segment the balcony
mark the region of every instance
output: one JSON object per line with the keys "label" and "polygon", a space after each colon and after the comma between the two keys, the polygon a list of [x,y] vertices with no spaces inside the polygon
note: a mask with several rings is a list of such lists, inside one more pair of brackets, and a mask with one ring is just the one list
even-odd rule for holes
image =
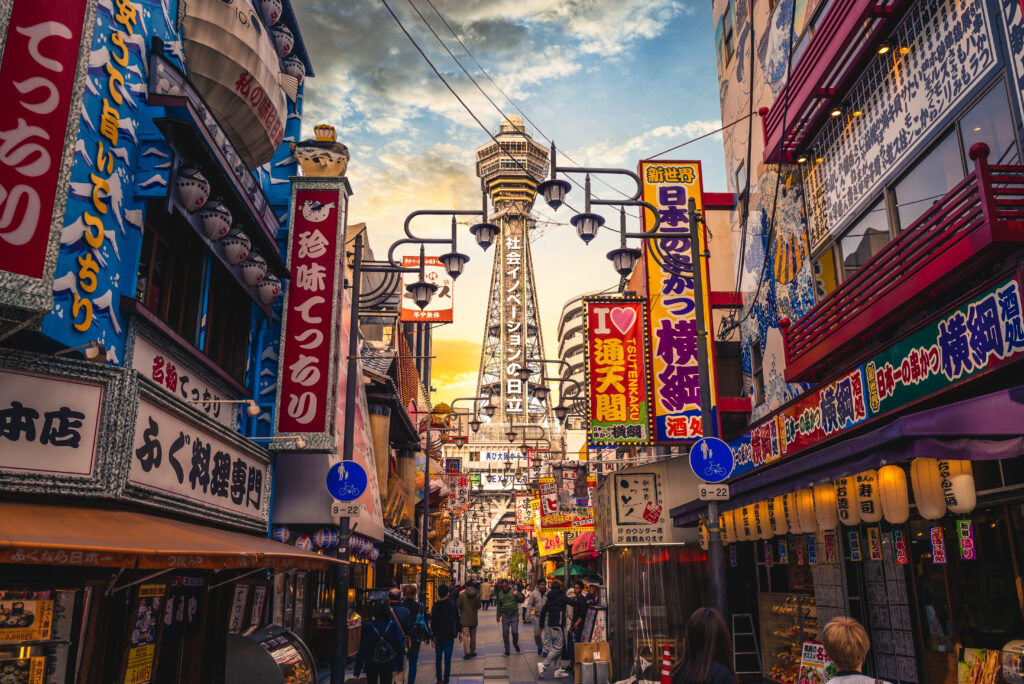
{"label": "balcony", "polygon": [[905,0],[835,0],[816,24],[814,32],[806,48],[794,64],[789,87],[788,106],[784,92],[780,92],[773,107],[760,109],[764,129],[765,143],[763,160],[767,163],[793,162],[797,149],[802,149],[827,118],[829,100],[841,96],[867,59],[875,53],[877,39],[893,24]]}
{"label": "balcony", "polygon": [[975,169],[853,275],[796,322],[780,321],[786,349],[786,380],[790,382],[811,382],[823,379],[836,359],[848,360],[881,331],[922,308],[929,299],[967,283],[979,269],[1024,245],[1024,165],[988,165],[989,147],[978,142],[969,151]]}

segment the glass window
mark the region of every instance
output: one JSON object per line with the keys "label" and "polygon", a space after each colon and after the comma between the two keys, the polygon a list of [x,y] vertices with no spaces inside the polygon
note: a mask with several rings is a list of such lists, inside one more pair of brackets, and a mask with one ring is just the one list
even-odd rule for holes
{"label": "glass window", "polygon": [[825,297],[834,290],[838,283],[835,262],[835,251],[834,247],[829,247],[814,264],[815,290],[816,297],[819,301]]}
{"label": "glass window", "polygon": [[887,213],[884,200],[879,200],[852,226],[846,231],[840,239],[840,248],[842,259],[843,281],[851,276],[887,245],[891,238],[888,225]]}
{"label": "glass window", "polygon": [[1016,164],[1020,159],[1014,134],[1015,126],[1007,98],[1005,87],[1001,81],[996,85],[961,119],[961,131],[963,142],[964,159],[969,159],[967,154],[973,143],[986,142],[990,148],[989,163],[994,164]]}
{"label": "glass window", "polygon": [[906,229],[964,177],[963,163],[957,138],[955,131],[950,131],[934,148],[917,161],[913,168],[894,187],[894,194],[897,207],[900,229]]}

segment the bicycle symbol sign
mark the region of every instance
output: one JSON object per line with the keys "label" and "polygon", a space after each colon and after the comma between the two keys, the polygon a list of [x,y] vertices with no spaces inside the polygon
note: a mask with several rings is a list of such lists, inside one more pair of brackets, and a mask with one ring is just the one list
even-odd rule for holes
{"label": "bicycle symbol sign", "polygon": [[734,467],[734,456],[728,444],[718,438],[708,437],[700,440],[693,445],[690,452],[690,465],[696,476],[707,483],[719,483],[725,481],[731,474]]}
{"label": "bicycle symbol sign", "polygon": [[330,470],[326,479],[327,488],[331,495],[338,501],[347,502],[357,500],[365,491],[368,484],[368,478],[365,469],[359,464],[353,461],[343,461],[334,465]]}

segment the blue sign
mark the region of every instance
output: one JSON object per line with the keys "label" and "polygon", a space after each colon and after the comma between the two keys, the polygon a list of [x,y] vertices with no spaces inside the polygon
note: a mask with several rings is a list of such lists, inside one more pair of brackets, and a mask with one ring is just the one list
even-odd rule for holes
{"label": "blue sign", "polygon": [[366,490],[368,483],[367,473],[361,465],[353,461],[343,461],[334,465],[329,472],[326,479],[327,488],[334,499],[344,502],[350,502],[359,498]]}
{"label": "blue sign", "polygon": [[699,479],[709,483],[719,483],[725,481],[732,473],[734,466],[734,455],[728,444],[718,438],[710,437],[705,437],[695,443],[690,452],[690,464],[693,471]]}

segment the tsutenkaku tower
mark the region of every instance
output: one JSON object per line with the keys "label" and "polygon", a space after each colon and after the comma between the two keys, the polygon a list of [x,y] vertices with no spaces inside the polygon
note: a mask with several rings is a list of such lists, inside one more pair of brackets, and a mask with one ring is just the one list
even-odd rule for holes
{"label": "tsutenkaku tower", "polygon": [[[520,116],[507,115],[493,141],[477,149],[477,172],[491,198],[494,210],[488,220],[500,227],[496,243],[478,379],[478,396],[494,396],[499,408],[474,441],[507,441],[504,435],[510,426],[529,422],[545,427],[552,426],[550,403],[537,400],[533,394],[541,383],[543,364],[527,364],[534,372],[529,382],[521,382],[517,373],[527,360],[544,358],[544,351],[529,237],[534,224],[530,217],[538,182],[547,175],[548,150],[534,140],[524,127]],[[541,435],[539,430],[516,430],[520,439],[533,440]]]}

